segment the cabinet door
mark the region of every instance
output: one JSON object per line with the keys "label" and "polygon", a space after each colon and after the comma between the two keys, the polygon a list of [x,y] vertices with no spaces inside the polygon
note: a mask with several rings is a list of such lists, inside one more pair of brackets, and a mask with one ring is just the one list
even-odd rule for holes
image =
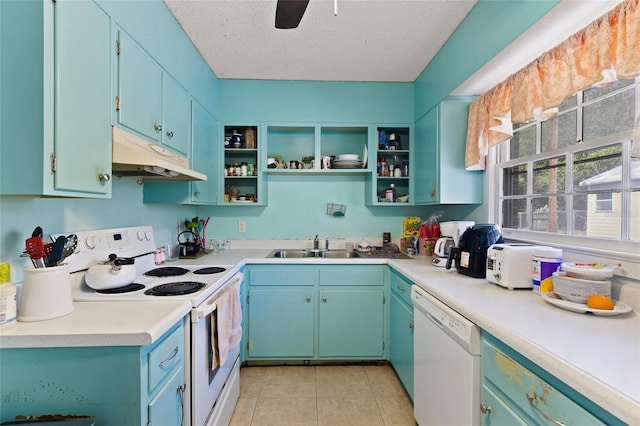
{"label": "cabinet door", "polygon": [[162,71],[158,64],[128,35],[121,29],[118,34],[119,45],[118,66],[118,94],[119,100],[118,123],[131,129],[159,143],[161,137],[162,119],[161,113],[162,105]]}
{"label": "cabinet door", "polygon": [[320,290],[319,327],[319,357],[369,357],[373,358],[382,357],[384,353],[384,309],[383,305],[384,297],[382,288],[362,288],[358,289],[332,289]]}
{"label": "cabinet door", "polygon": [[482,405],[483,409],[482,418],[482,426],[526,426],[531,423],[524,420],[500,398],[486,386],[483,386],[482,391]]}
{"label": "cabinet door", "polygon": [[465,157],[469,99],[450,99],[442,102],[439,107],[439,179],[439,199],[442,204],[481,204],[483,200],[483,171],[466,171],[465,166]]}
{"label": "cabinet door", "polygon": [[439,199],[438,182],[438,177],[440,173],[438,157],[439,132],[438,123],[439,107],[435,106],[418,120],[415,124],[414,158],[410,173],[413,178],[413,196],[414,204],[426,204],[437,203]]}
{"label": "cabinet door", "polygon": [[312,358],[314,354],[314,310],[315,296],[313,288],[303,289],[250,289],[248,303],[249,317],[248,336],[248,358]]}
{"label": "cabinet door", "polygon": [[80,2],[67,1],[55,3],[54,13],[55,17],[55,115],[54,148],[56,161],[54,179],[54,190],[73,191],[108,196],[111,192],[111,182],[99,176],[111,174],[110,77],[110,18],[93,2]]}
{"label": "cabinet door", "polygon": [[191,116],[191,100],[188,91],[166,72],[162,73],[162,112],[163,116],[162,133],[162,144],[167,146],[187,157],[189,156]]}
{"label": "cabinet door", "polygon": [[199,203],[215,204],[217,202],[219,181],[218,178],[215,144],[218,130],[218,121],[196,101],[192,101],[192,161],[192,166],[195,170],[206,174],[208,179],[205,181],[197,181],[191,182],[192,200]]}
{"label": "cabinet door", "polygon": [[148,406],[148,421],[147,425],[179,425],[183,424],[183,412],[184,374],[181,366],[150,402]]}
{"label": "cabinet door", "polygon": [[390,301],[390,318],[389,341],[389,355],[390,361],[408,393],[413,399],[413,385],[414,377],[413,373],[414,349],[413,339],[414,333],[414,328],[413,324],[414,318],[413,310],[406,306],[397,295],[391,292]]}

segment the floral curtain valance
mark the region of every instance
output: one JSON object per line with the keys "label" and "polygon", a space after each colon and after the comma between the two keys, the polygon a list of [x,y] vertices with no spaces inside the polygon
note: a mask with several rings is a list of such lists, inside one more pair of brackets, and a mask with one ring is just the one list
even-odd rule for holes
{"label": "floral curtain valance", "polygon": [[[511,138],[513,134],[512,123],[521,123],[525,121],[552,118],[557,112],[557,107],[567,98],[580,91],[596,85],[606,84],[619,79],[636,78],[640,73],[640,13],[639,0],[627,0],[553,49],[547,52],[488,92],[480,96],[471,103],[469,111],[465,165],[468,170],[484,169],[484,160],[489,148]],[[640,142],[633,142],[637,147]]]}

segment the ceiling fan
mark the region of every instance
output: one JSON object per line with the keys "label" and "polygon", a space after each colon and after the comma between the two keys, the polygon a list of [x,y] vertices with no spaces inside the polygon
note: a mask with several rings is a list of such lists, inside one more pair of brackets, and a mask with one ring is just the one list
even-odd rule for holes
{"label": "ceiling fan", "polygon": [[275,27],[279,29],[290,29],[297,28],[303,16],[309,2],[309,0],[277,0],[275,23]]}

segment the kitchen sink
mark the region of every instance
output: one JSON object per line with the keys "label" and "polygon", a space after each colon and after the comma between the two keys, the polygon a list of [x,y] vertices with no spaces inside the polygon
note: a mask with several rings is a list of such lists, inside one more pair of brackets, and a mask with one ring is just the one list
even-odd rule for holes
{"label": "kitchen sink", "polygon": [[310,257],[339,259],[354,258],[358,258],[361,256],[357,253],[352,251],[340,250],[319,250],[297,249],[276,249],[267,256],[270,258],[305,258]]}

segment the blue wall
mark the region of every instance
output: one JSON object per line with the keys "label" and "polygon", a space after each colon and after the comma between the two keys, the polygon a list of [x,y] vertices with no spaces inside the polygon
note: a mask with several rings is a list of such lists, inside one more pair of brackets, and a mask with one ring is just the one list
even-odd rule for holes
{"label": "blue wall", "polygon": [[[127,31],[142,44],[172,74],[180,81],[221,121],[297,121],[353,123],[396,122],[410,123],[446,95],[547,11],[556,1],[480,1],[415,83],[365,83],[281,82],[217,80],[160,0],[134,1],[99,0],[99,4]],[[147,224],[154,226],[158,244],[165,244],[174,236],[177,221],[197,215],[212,217],[209,236],[214,237],[247,238],[305,238],[317,234],[326,236],[377,237],[385,230],[396,236],[400,233],[402,217],[409,215],[425,216],[442,211],[444,219],[468,219],[482,221],[486,219],[486,206],[415,207],[391,208],[364,206],[364,177],[325,176],[296,178],[289,176],[269,176],[269,205],[265,207],[196,207],[142,203],[142,189],[132,178],[114,179],[111,200],[60,199],[19,196],[0,196],[0,262],[12,262],[14,280],[19,280],[24,259],[19,258],[25,239],[36,225],[42,226],[46,233],[70,232],[78,230]],[[325,215],[326,202],[347,203],[347,214],[342,220]],[[237,234],[238,219],[247,220],[247,233]],[[3,139],[0,143],[11,143]]]}
{"label": "blue wall", "polygon": [[474,7],[417,79],[415,83],[415,92],[414,115],[416,120],[444,98],[521,34],[559,3],[559,0],[514,0],[510,1],[498,0],[480,0]]}

